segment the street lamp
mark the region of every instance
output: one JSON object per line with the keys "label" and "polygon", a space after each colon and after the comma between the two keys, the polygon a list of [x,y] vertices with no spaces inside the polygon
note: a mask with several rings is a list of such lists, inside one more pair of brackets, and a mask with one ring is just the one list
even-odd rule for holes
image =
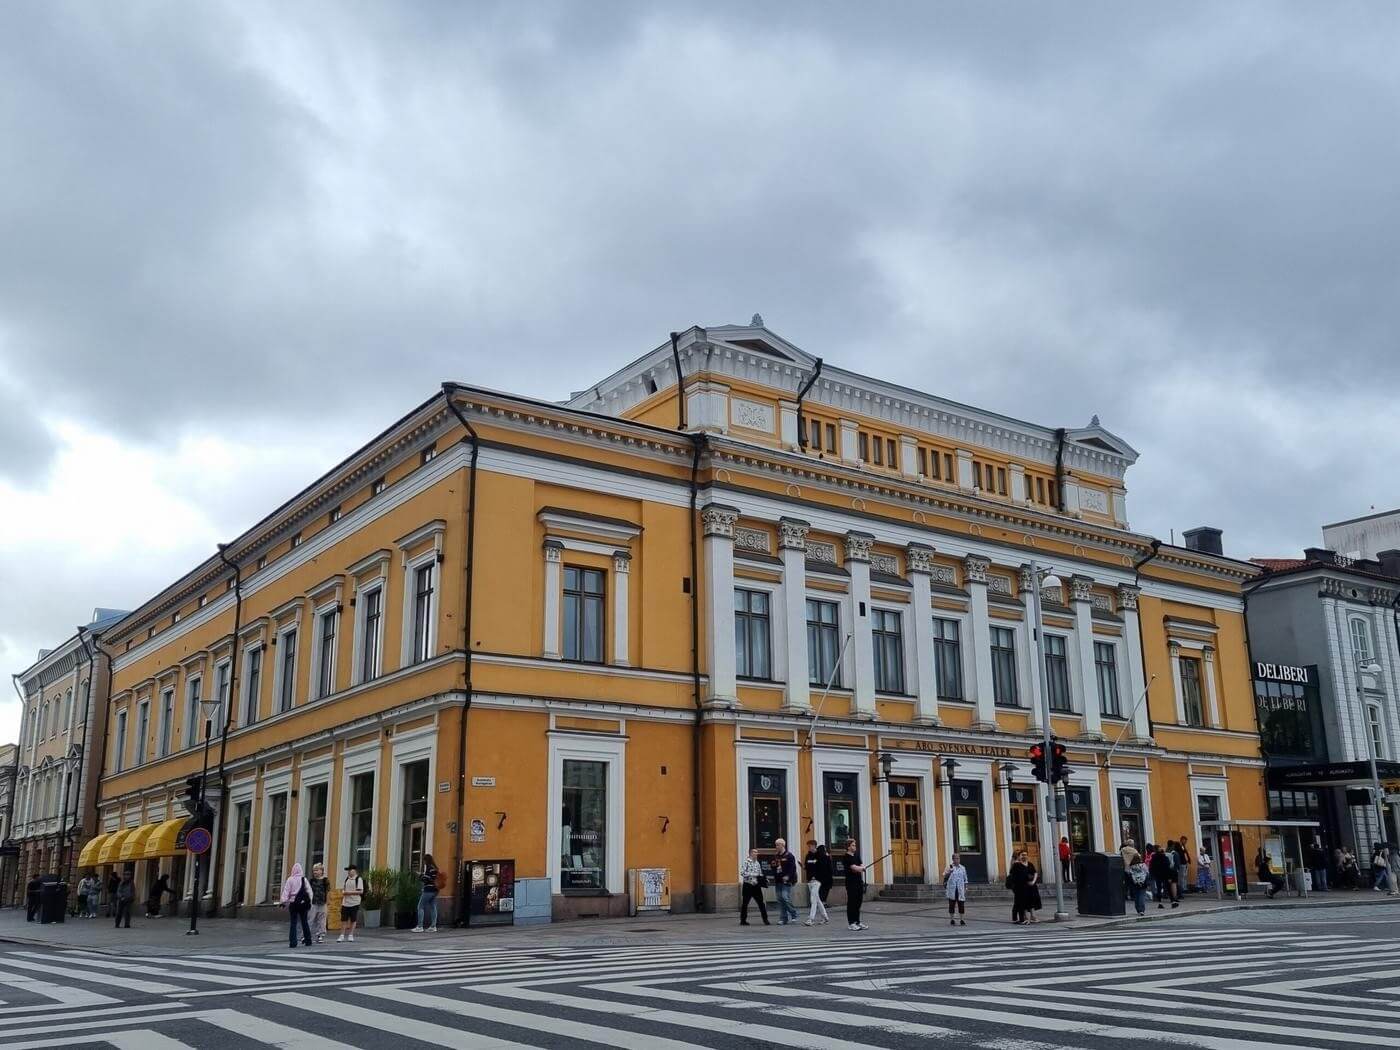
{"label": "street lamp", "polygon": [[[193,819],[198,820],[205,812],[205,798],[208,768],[210,739],[212,732],[214,716],[221,706],[222,696],[210,695],[200,701],[201,712],[204,716],[204,737],[203,764],[200,782],[197,807]],[[203,852],[195,854],[194,889],[192,896],[190,916],[190,928],[186,931],[187,935],[198,935],[198,921],[200,909],[201,881]]]}
{"label": "street lamp", "polygon": [[876,777],[874,783],[888,783],[894,762],[894,757],[887,752],[880,752],[876,760],[878,764],[882,775]]}
{"label": "street lamp", "polygon": [[[1056,800],[1056,790],[1052,772],[1051,759],[1053,747],[1051,717],[1048,694],[1048,678],[1046,666],[1043,631],[1042,589],[1046,587],[1063,587],[1062,581],[1047,568],[1043,570],[1036,561],[1031,561],[1032,596],[1037,658],[1039,669],[1040,697],[1044,751],[1047,765],[1046,792],[1047,819]],[[1063,880],[1056,878],[1056,899],[1055,922],[1069,919],[1064,904]],[[1056,841],[1062,834],[1057,811],[1053,823]]]}
{"label": "street lamp", "polygon": [[1387,830],[1385,824],[1380,781],[1378,775],[1377,739],[1372,730],[1368,704],[1364,694],[1364,687],[1359,675],[1366,674],[1374,676],[1381,674],[1382,668],[1379,663],[1373,662],[1363,665],[1358,663],[1358,695],[1364,722],[1365,734],[1368,744],[1368,753],[1372,782],[1373,802],[1377,824],[1377,834],[1381,843],[1387,840]]}

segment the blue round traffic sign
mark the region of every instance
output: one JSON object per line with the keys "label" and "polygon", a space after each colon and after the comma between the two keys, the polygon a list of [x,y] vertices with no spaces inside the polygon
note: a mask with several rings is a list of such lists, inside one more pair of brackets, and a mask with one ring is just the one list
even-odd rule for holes
{"label": "blue round traffic sign", "polygon": [[193,854],[202,854],[208,851],[211,845],[212,839],[210,832],[203,828],[194,828],[187,832],[185,839],[186,850]]}

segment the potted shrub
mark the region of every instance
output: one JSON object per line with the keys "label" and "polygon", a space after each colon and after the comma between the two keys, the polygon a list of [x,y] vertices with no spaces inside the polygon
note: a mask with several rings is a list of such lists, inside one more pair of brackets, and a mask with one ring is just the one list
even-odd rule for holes
{"label": "potted shrub", "polygon": [[395,876],[394,901],[394,928],[401,930],[414,928],[417,924],[417,907],[421,889],[421,882],[412,871],[396,871]]}
{"label": "potted shrub", "polygon": [[393,879],[394,874],[392,870],[384,868],[372,868],[364,873],[365,892],[362,903],[362,925],[367,928],[380,927],[382,910],[392,897]]}

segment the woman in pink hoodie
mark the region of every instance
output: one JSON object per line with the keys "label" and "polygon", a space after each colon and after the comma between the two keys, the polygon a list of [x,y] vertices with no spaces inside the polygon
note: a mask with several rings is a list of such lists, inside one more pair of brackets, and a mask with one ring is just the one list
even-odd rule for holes
{"label": "woman in pink hoodie", "polygon": [[290,875],[284,883],[278,903],[287,908],[289,916],[289,946],[293,948],[297,947],[297,926],[299,921],[301,928],[303,945],[308,947],[312,944],[308,918],[312,903],[312,888],[303,871],[302,864],[294,863]]}

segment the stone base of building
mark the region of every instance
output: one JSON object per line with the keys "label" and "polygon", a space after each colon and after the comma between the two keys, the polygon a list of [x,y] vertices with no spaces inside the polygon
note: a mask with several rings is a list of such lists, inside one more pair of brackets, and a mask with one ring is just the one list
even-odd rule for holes
{"label": "stone base of building", "polygon": [[586,918],[624,918],[628,916],[630,908],[630,899],[627,893],[618,894],[584,895],[565,895],[557,894],[552,897],[554,922]]}

